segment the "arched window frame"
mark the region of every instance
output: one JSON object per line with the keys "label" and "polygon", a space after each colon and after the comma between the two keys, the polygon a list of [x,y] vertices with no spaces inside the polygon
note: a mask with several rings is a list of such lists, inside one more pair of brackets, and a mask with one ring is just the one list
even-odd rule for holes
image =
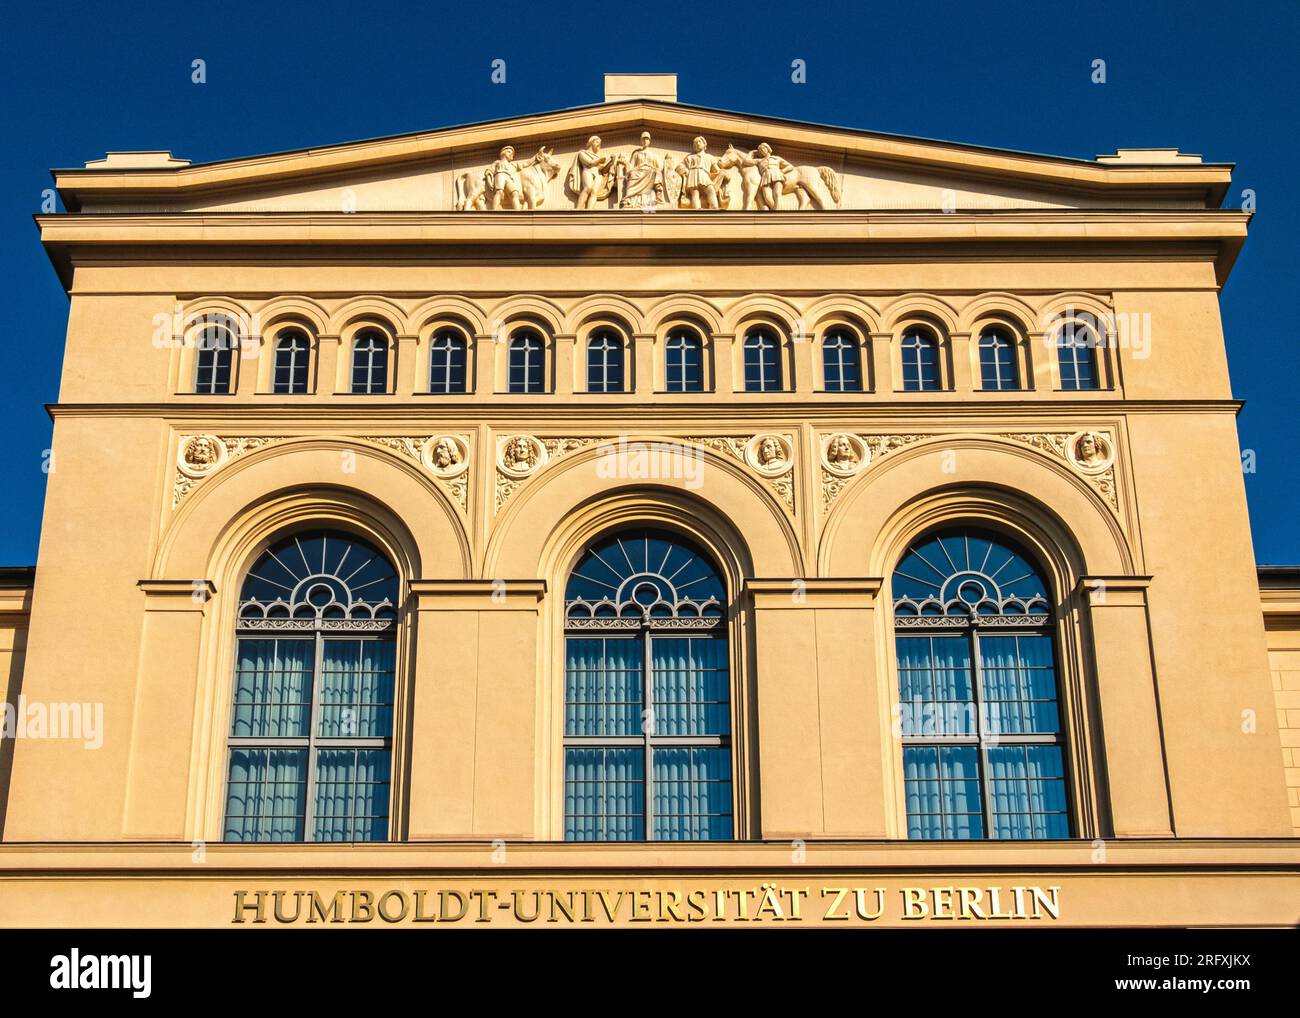
{"label": "arched window frame", "polygon": [[278,330],[272,341],[270,392],[279,395],[307,395],[311,390],[313,339],[306,329],[293,325]]}
{"label": "arched window frame", "polygon": [[1108,387],[1106,381],[1107,364],[1104,353],[1108,345],[1105,335],[1094,324],[1072,310],[1067,310],[1050,334],[1055,353],[1054,362],[1059,390],[1071,392],[1097,391]]}
{"label": "arched window frame", "polygon": [[1022,363],[1022,345],[1017,332],[1001,322],[989,322],[980,326],[977,333],[976,352],[977,377],[980,391],[1017,391],[1025,388],[1025,367]]}
{"label": "arched window frame", "polygon": [[744,330],[740,353],[741,378],[743,390],[748,393],[765,393],[786,391],[789,380],[789,371],[786,362],[786,346],[783,331],[768,323],[764,322],[750,325]]}
{"label": "arched window frame", "polygon": [[600,325],[590,330],[583,345],[586,374],[585,391],[595,394],[621,394],[631,391],[629,372],[632,366],[627,337],[619,330],[609,325]]}
{"label": "arched window frame", "polygon": [[355,331],[352,339],[349,369],[349,393],[366,395],[385,394],[390,391],[390,374],[392,358],[392,343],[384,330],[374,326],[363,326]]}
{"label": "arched window frame", "polygon": [[820,344],[822,380],[823,391],[830,393],[861,393],[869,391],[869,363],[866,345],[856,330],[842,324],[837,323],[828,326],[822,331]]}
{"label": "arched window frame", "polygon": [[194,355],[193,392],[199,395],[232,395],[236,388],[236,367],[237,331],[229,325],[218,322],[204,322],[191,336],[196,351]]}
{"label": "arched window frame", "polygon": [[431,394],[440,395],[466,394],[471,390],[469,340],[463,329],[453,325],[439,325],[429,334],[428,353],[427,391]]}
{"label": "arched window frame", "polygon": [[511,331],[506,353],[505,378],[505,391],[512,394],[540,394],[549,391],[548,381],[549,373],[548,351],[549,343],[545,334],[536,326],[524,325],[515,328]]}
{"label": "arched window frame", "polygon": [[[917,801],[907,759],[909,749],[972,747],[978,757],[981,840],[993,840],[990,831],[994,811],[987,750],[998,747],[1055,747],[1058,776],[1053,778],[1064,812],[1056,815],[1056,830],[1042,832],[1041,837],[1068,837],[1085,825],[1074,786],[1080,757],[1067,734],[1076,732],[1079,690],[1070,688],[1078,679],[1061,635],[1070,629],[1066,599],[1055,593],[1053,580],[1037,553],[1019,539],[980,519],[967,523],[956,520],[926,529],[908,542],[891,571],[893,679],[899,721],[895,728],[904,758],[900,781],[906,819],[905,835],[916,837],[924,822],[914,823],[910,805]],[[1000,731],[983,709],[985,704],[1024,703],[986,696],[986,673],[1008,670],[984,665],[980,635],[997,640],[1016,639],[1017,683],[1021,674],[1020,638],[1031,638],[1050,652],[1054,731]],[[906,686],[917,674],[915,656],[903,654],[904,639],[959,642],[967,648],[969,698],[948,700],[949,706],[965,708],[948,714],[933,705],[945,701],[906,696]],[[972,603],[961,601],[956,592],[966,585],[964,565],[973,564],[978,555],[962,560],[961,546],[950,543],[965,536],[991,541],[1017,556],[1036,578],[1038,593],[1031,593],[1032,582],[998,597]],[[939,538],[946,546],[942,556],[931,552],[930,559],[947,571],[952,592],[926,599],[899,593],[904,569],[914,568],[932,582],[935,577],[916,565],[911,553],[931,546]],[[991,554],[979,566],[997,571],[1003,560]],[[1010,587],[1016,576],[999,576],[1001,586]],[[938,660],[930,650],[931,681]],[[953,732],[964,713],[966,731]],[[939,840],[961,839],[945,832]],[[917,723],[927,726],[917,733]]]}
{"label": "arched window frame", "polygon": [[933,326],[920,322],[908,322],[899,331],[899,390],[906,392],[938,392],[948,390],[945,356],[946,345],[943,337]]}
{"label": "arched window frame", "polygon": [[664,391],[670,393],[700,393],[711,390],[707,349],[703,335],[695,326],[684,324],[673,324],[664,333]]}
{"label": "arched window frame", "polygon": [[[562,834],[568,840],[729,840],[735,837],[737,796],[741,783],[734,760],[735,667],[729,584],[714,555],[694,538],[659,525],[634,525],[605,531],[585,543],[565,577],[562,666],[564,676],[561,769],[566,774]],[[655,753],[683,749],[702,750],[725,777],[726,795],[715,795],[709,806],[721,810],[703,836],[671,837],[683,831],[671,826],[673,819],[690,827],[691,813],[678,814],[656,830]],[[582,793],[571,784],[574,763],[571,752],[622,747],[625,756],[640,763],[638,779],[642,787],[641,809],[615,814],[610,823],[622,820],[623,825],[602,837],[584,837],[582,818],[593,815],[569,810]],[[637,662],[632,670],[642,677],[637,699],[572,702],[572,691],[593,689],[584,667],[573,673],[574,660],[589,661],[587,645],[600,639],[600,670],[621,676],[630,669],[608,667],[610,640],[621,648],[618,663]],[[697,670],[714,675],[712,688],[726,699],[657,701],[653,691],[694,688],[677,673]],[[657,685],[655,666],[664,647],[686,642],[691,646],[686,667],[669,668],[678,683]],[[616,728],[614,733],[590,735],[574,729],[582,726],[581,708],[603,702],[601,724]],[[668,730],[682,724],[692,708],[704,710],[711,721],[706,731],[684,733]],[[641,542],[644,537],[670,542],[673,548],[661,562],[649,561],[651,544]],[[660,597],[635,597],[649,575]],[[611,703],[625,707],[622,729],[618,728],[618,712],[605,709]],[[612,583],[576,583],[581,575]],[[616,565],[623,581],[620,588],[609,563]],[[664,576],[674,595],[664,599]],[[704,568],[692,571],[687,556]],[[632,549],[620,558],[614,547]],[[638,551],[646,548],[645,569]],[[701,572],[711,579],[702,583],[697,577]],[[594,548],[605,560],[591,557]]]}
{"label": "arched window frame", "polygon": [[[228,722],[221,836],[225,841],[381,841],[391,839],[395,768],[393,759],[400,632],[397,609],[401,580],[391,555],[372,539],[326,524],[279,534],[263,544],[243,576],[234,624],[236,636]],[[296,778],[273,780],[272,814],[254,813],[251,829],[247,811],[235,811],[235,803],[248,804],[248,783],[234,780],[260,752],[266,752],[266,768],[293,775],[293,762],[272,759],[302,754]],[[302,787],[298,810],[274,809],[285,804],[285,784]],[[252,800],[260,805],[271,792],[262,786]],[[348,753],[354,754],[352,780],[345,777]],[[271,660],[270,669],[244,666]],[[286,838],[285,822],[294,828]]]}

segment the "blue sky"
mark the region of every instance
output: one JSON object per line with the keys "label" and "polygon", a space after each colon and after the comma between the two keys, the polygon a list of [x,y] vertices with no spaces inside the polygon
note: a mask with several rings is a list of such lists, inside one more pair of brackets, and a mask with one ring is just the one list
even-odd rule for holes
{"label": "blue sky", "polygon": [[[1127,147],[1171,146],[1237,165],[1233,191],[1255,190],[1258,212],[1222,302],[1235,397],[1248,401],[1239,423],[1242,447],[1255,451],[1256,472],[1245,476],[1258,561],[1299,564],[1296,382],[1300,374],[1300,345],[1290,322],[1300,265],[1296,167],[1300,165],[1300,95],[1293,70],[1300,47],[1300,5],[1293,3],[884,4],[589,4],[481,2],[449,6],[383,3],[249,4],[225,0],[217,4],[44,4],[6,11],[0,24],[0,133],[9,143],[0,166],[0,281],[9,313],[0,394],[4,436],[0,444],[0,564],[35,563],[51,425],[42,405],[56,401],[68,305],[31,224],[53,166],[77,166],[112,149],[164,148],[197,162],[378,136],[598,102],[605,71],[675,71],[683,102],[888,132],[1079,157]],[[506,84],[490,83],[491,61],[506,60]],[[191,83],[191,61],[206,60],[207,83]],[[790,82],[794,59],[807,61],[807,84]],[[1091,81],[1093,60],[1106,60],[1106,84]]]}

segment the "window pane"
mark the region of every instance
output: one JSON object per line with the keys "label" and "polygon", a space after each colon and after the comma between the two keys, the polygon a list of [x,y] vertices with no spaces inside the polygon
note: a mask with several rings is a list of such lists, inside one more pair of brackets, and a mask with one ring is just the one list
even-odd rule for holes
{"label": "window pane", "polygon": [[571,841],[621,841],[645,839],[644,810],[644,750],[640,747],[567,747],[565,753],[565,839]]}
{"label": "window pane", "polygon": [[976,839],[984,837],[978,765],[978,751],[972,746],[954,747],[905,747],[903,755],[905,793],[909,839]]}
{"label": "window pane", "polygon": [[779,391],[781,387],[781,380],[779,362],[779,342],[773,334],[765,331],[751,333],[745,342],[744,358],[745,390],[752,392]]}
{"label": "window pane", "polygon": [[466,380],[467,348],[465,342],[458,336],[449,332],[439,332],[431,348],[430,369],[430,391],[441,393],[457,393],[467,391]]}
{"label": "window pane", "polygon": [[1052,642],[1050,636],[980,636],[981,673],[985,701],[983,705],[983,723],[987,734],[1056,734],[1059,730]]}
{"label": "window pane", "polygon": [[666,372],[666,386],[668,392],[694,392],[703,391],[702,346],[696,337],[676,332],[669,339],[667,349]]}
{"label": "window pane", "polygon": [[266,748],[246,749],[231,749],[224,840],[236,842],[279,842],[303,840],[307,750]]}
{"label": "window pane", "polygon": [[834,334],[827,337],[823,345],[824,381],[826,392],[862,392],[860,354],[856,343],[848,337],[840,334]]}
{"label": "window pane", "polygon": [[316,771],[315,813],[313,841],[382,841],[387,839],[390,777],[389,751],[381,749],[322,749],[318,751]]}
{"label": "window pane", "polygon": [[590,638],[568,637],[566,641],[566,736],[635,736],[641,734],[641,715],[643,708],[642,674],[643,646],[641,639],[635,637],[613,638]]}
{"label": "window pane", "polygon": [[321,682],[319,736],[326,738],[386,738],[391,734],[395,644],[388,640],[331,640],[324,640]]}
{"label": "window pane", "polygon": [[993,834],[997,839],[1068,838],[1068,824],[1061,747],[1053,745],[1002,745],[988,749],[988,762]]}
{"label": "window pane", "polygon": [[906,736],[971,735],[976,733],[973,685],[968,641],[964,636],[942,637],[899,636],[896,640],[899,674],[901,733]]}
{"label": "window pane", "polygon": [[256,639],[242,638],[238,641],[237,664],[231,735],[238,738],[266,738],[307,737],[310,721],[311,680],[314,663],[315,641],[296,639]]}
{"label": "window pane", "polygon": [[654,837],[658,840],[719,840],[732,838],[732,791],[730,749],[703,747],[672,747],[654,749]]}
{"label": "window pane", "polygon": [[729,667],[726,638],[709,637],[654,637],[652,641],[653,671],[652,679],[654,736],[726,735],[730,733],[729,688]]}

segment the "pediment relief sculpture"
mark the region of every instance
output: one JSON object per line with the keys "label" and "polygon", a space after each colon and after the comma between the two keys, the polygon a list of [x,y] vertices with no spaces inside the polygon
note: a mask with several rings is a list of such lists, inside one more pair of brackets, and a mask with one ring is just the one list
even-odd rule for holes
{"label": "pediment relief sculpture", "polygon": [[[706,137],[696,136],[683,156],[654,150],[651,133],[642,131],[637,146],[628,151],[607,151],[600,135],[592,135],[573,156],[563,180],[563,193],[577,210],[614,209],[653,211],[675,209],[721,209],[768,211],[838,208],[842,197],[842,177],[830,166],[796,165],[779,155],[766,141],[746,152],[729,143],[721,156],[710,154]],[[454,210],[459,211],[534,210],[545,206],[547,187],[561,170],[553,147],[541,147],[531,159],[517,161],[515,145],[505,145],[494,162],[482,169],[458,173],[454,180]]]}

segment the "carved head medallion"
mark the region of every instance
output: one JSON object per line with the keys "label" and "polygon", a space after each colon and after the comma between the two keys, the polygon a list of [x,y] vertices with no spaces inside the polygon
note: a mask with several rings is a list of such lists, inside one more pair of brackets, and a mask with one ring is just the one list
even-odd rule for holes
{"label": "carved head medallion", "polygon": [[1098,432],[1086,431],[1072,435],[1067,444],[1067,454],[1071,462],[1076,468],[1085,473],[1099,473],[1111,466],[1114,460],[1114,448],[1108,437]]}
{"label": "carved head medallion", "polygon": [[183,440],[180,446],[178,458],[178,468],[186,475],[195,478],[205,476],[217,468],[226,459],[226,448],[219,438],[208,435],[196,435]]}
{"label": "carved head medallion", "polygon": [[499,440],[498,450],[498,467],[506,474],[513,477],[523,477],[531,473],[546,461],[546,449],[539,440],[530,435],[515,435]]}
{"label": "carved head medallion", "polygon": [[823,439],[822,448],[823,465],[830,473],[843,477],[853,476],[870,462],[870,450],[863,441],[854,435],[843,433],[828,435]]}
{"label": "carved head medallion", "polygon": [[753,438],[746,445],[746,461],[753,469],[766,476],[775,476],[786,472],[791,467],[793,455],[791,446],[785,438],[774,434],[763,434]]}
{"label": "carved head medallion", "polygon": [[436,475],[445,478],[459,475],[468,468],[468,450],[464,441],[456,436],[448,435],[439,435],[431,438],[426,442],[422,451],[422,458],[426,468]]}

